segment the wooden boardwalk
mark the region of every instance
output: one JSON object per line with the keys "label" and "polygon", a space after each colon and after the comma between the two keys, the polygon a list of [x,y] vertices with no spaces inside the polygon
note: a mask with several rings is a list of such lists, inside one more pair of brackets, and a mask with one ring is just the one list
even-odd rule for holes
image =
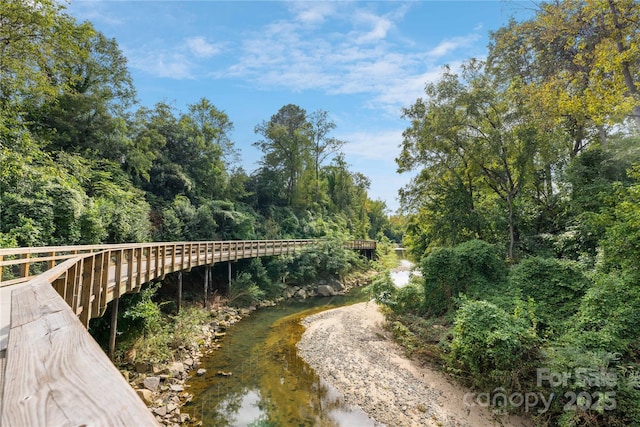
{"label": "wooden boardwalk", "polygon": [[[13,278],[0,282],[0,333],[9,335],[0,335],[0,424],[4,426],[55,425],[157,425],[154,418],[86,330],[90,318],[102,316],[108,303],[126,293],[138,292],[144,283],[163,278],[166,274],[205,265],[254,257],[289,254],[304,247],[317,244],[318,240],[268,240],[263,241],[185,242],[0,249],[0,279],[3,267],[11,270]],[[375,241],[352,241],[345,244],[349,248],[368,251],[375,250]]]}

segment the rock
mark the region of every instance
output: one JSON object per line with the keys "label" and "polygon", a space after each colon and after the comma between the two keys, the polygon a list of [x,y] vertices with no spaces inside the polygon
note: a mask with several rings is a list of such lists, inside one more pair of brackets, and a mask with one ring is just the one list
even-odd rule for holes
{"label": "rock", "polygon": [[158,388],[160,384],[160,378],[158,377],[148,377],[143,380],[143,384],[145,388],[153,392],[157,391]]}
{"label": "rock", "polygon": [[130,372],[126,370],[122,371],[121,372],[121,373],[127,382],[131,381],[130,380]]}
{"label": "rock", "polygon": [[181,421],[179,421],[183,424],[189,421],[190,421],[190,415],[188,414],[180,414]]}
{"label": "rock", "polygon": [[167,412],[171,413],[175,411],[178,407],[175,403],[168,403],[166,409],[167,407]]}
{"label": "rock", "polygon": [[203,368],[199,368],[201,369],[198,369],[196,373],[198,377],[199,376],[203,376],[206,372],[207,370]]}
{"label": "rock", "polygon": [[180,392],[184,391],[184,386],[180,385],[172,384],[174,385],[170,385],[170,390],[174,392]]}
{"label": "rock", "polygon": [[154,408],[153,411],[156,414],[161,417],[164,417],[167,413],[167,408],[166,406],[162,406],[160,407]]}
{"label": "rock", "polygon": [[184,372],[184,367],[183,363],[179,362],[173,362],[169,365],[168,369],[169,373],[173,376],[178,376]]}
{"label": "rock", "polygon": [[342,291],[346,288],[345,287],[340,281],[336,279],[331,279],[333,280],[330,280],[329,284],[336,292]]}
{"label": "rock", "polygon": [[183,364],[189,367],[193,366],[194,362],[195,361],[191,358],[186,358],[188,359],[184,359]]}
{"label": "rock", "polygon": [[296,297],[302,299],[306,299],[307,295],[306,291],[303,289],[299,289],[295,294]]}
{"label": "rock", "polygon": [[317,289],[318,294],[325,297],[332,296],[336,295],[336,292],[333,287],[332,287],[328,285],[319,285]]}
{"label": "rock", "polygon": [[218,339],[224,337],[226,334],[226,332],[217,332],[215,333],[214,334],[214,338]]}
{"label": "rock", "polygon": [[217,374],[219,376],[232,376],[232,372],[230,372],[218,371]]}
{"label": "rock", "polygon": [[136,392],[138,395],[144,402],[147,406],[153,402],[153,394],[150,390],[144,389],[137,389]]}

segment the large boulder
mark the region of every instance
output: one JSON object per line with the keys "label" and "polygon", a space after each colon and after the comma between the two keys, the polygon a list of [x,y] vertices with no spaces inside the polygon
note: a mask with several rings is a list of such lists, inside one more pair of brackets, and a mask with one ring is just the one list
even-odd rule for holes
{"label": "large boulder", "polygon": [[329,285],[319,285],[317,289],[317,293],[322,296],[328,297],[329,296],[333,296],[337,294],[336,290],[331,286]]}
{"label": "large boulder", "polygon": [[337,279],[333,278],[331,279],[330,279],[328,284],[337,292],[343,291],[345,288],[345,287],[342,282]]}

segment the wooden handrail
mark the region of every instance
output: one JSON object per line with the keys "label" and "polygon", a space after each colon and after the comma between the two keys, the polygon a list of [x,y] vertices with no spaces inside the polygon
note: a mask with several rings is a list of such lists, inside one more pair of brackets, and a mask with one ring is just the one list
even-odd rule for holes
{"label": "wooden handrail", "polygon": [[154,417],[88,332],[71,309],[50,285],[55,280],[83,259],[82,257],[68,260],[32,280],[24,287],[13,292],[11,330],[9,338],[0,424],[4,426],[51,425],[100,425],[119,426],[138,425],[153,426],[158,424]]}

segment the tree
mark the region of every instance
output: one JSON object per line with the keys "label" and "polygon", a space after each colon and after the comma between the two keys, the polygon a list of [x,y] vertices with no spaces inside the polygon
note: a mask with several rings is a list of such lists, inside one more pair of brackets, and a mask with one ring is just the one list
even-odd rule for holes
{"label": "tree", "polygon": [[28,2],[20,0],[7,0],[0,3],[0,137],[0,144],[5,145],[11,140],[15,142],[22,141],[24,135],[21,131],[25,123],[24,115],[27,105],[41,105],[52,100],[71,80],[60,79],[65,63],[70,63],[88,57],[88,52],[76,41],[84,40],[92,34],[93,30],[89,25],[76,25],[75,20],[62,12],[64,6],[53,0],[36,0]]}
{"label": "tree", "polygon": [[268,122],[263,122],[255,127],[255,133],[262,135],[263,139],[253,144],[264,152],[264,156],[262,162],[263,166],[283,171],[286,178],[285,184],[288,206],[294,206],[297,194],[297,183],[302,174],[309,159],[312,145],[310,134],[310,128],[306,115],[306,111],[298,106],[291,104],[283,106]]}
{"label": "tree", "polygon": [[101,33],[92,31],[90,37],[75,41],[89,56],[74,59],[60,67],[62,71],[58,77],[63,83],[63,90],[57,94],[54,102],[33,105],[28,118],[32,132],[48,142],[46,149],[53,151],[64,150],[68,152],[81,153],[84,157],[96,159],[108,159],[119,164],[127,162],[130,169],[144,175],[149,173],[143,166],[136,164],[136,160],[148,155],[135,153],[139,149],[129,137],[126,118],[128,109],[135,101],[135,90],[127,68],[127,62],[114,39],[108,39]]}
{"label": "tree", "polygon": [[[422,182],[440,183],[442,189],[465,188],[469,208],[472,213],[475,209],[475,192],[484,187],[499,197],[506,204],[508,231],[508,257],[513,258],[516,239],[516,199],[529,178],[533,169],[533,159],[538,150],[539,137],[532,123],[527,120],[527,113],[515,98],[489,74],[484,71],[484,63],[472,61],[464,65],[461,77],[447,71],[438,83],[427,84],[425,90],[429,100],[418,99],[412,107],[404,110],[404,115],[412,121],[411,127],[405,131],[401,154],[397,160],[400,172],[419,167],[423,168],[416,181],[405,190],[405,194],[414,193],[413,199],[419,200],[421,189],[429,191],[429,183],[422,186]],[[457,186],[447,185],[450,179],[458,182]],[[469,226],[478,227],[470,221]]]}
{"label": "tree", "polygon": [[310,134],[313,144],[313,153],[315,172],[315,202],[319,204],[319,171],[322,164],[328,156],[339,151],[346,142],[327,136],[336,126],[334,122],[328,120],[328,113],[323,110],[319,110],[310,114],[309,118]]}
{"label": "tree", "polygon": [[576,154],[585,147],[591,136],[597,136],[605,142],[607,125],[618,123],[624,116],[631,115],[640,130],[640,72],[640,46],[634,42],[640,35],[640,6],[633,0],[607,0],[588,2],[582,0],[554,1],[540,3],[533,19],[518,23],[514,22],[492,34],[489,62],[499,69],[510,83],[522,84],[523,100],[534,103],[541,123],[561,123],[574,140],[572,154]]}

